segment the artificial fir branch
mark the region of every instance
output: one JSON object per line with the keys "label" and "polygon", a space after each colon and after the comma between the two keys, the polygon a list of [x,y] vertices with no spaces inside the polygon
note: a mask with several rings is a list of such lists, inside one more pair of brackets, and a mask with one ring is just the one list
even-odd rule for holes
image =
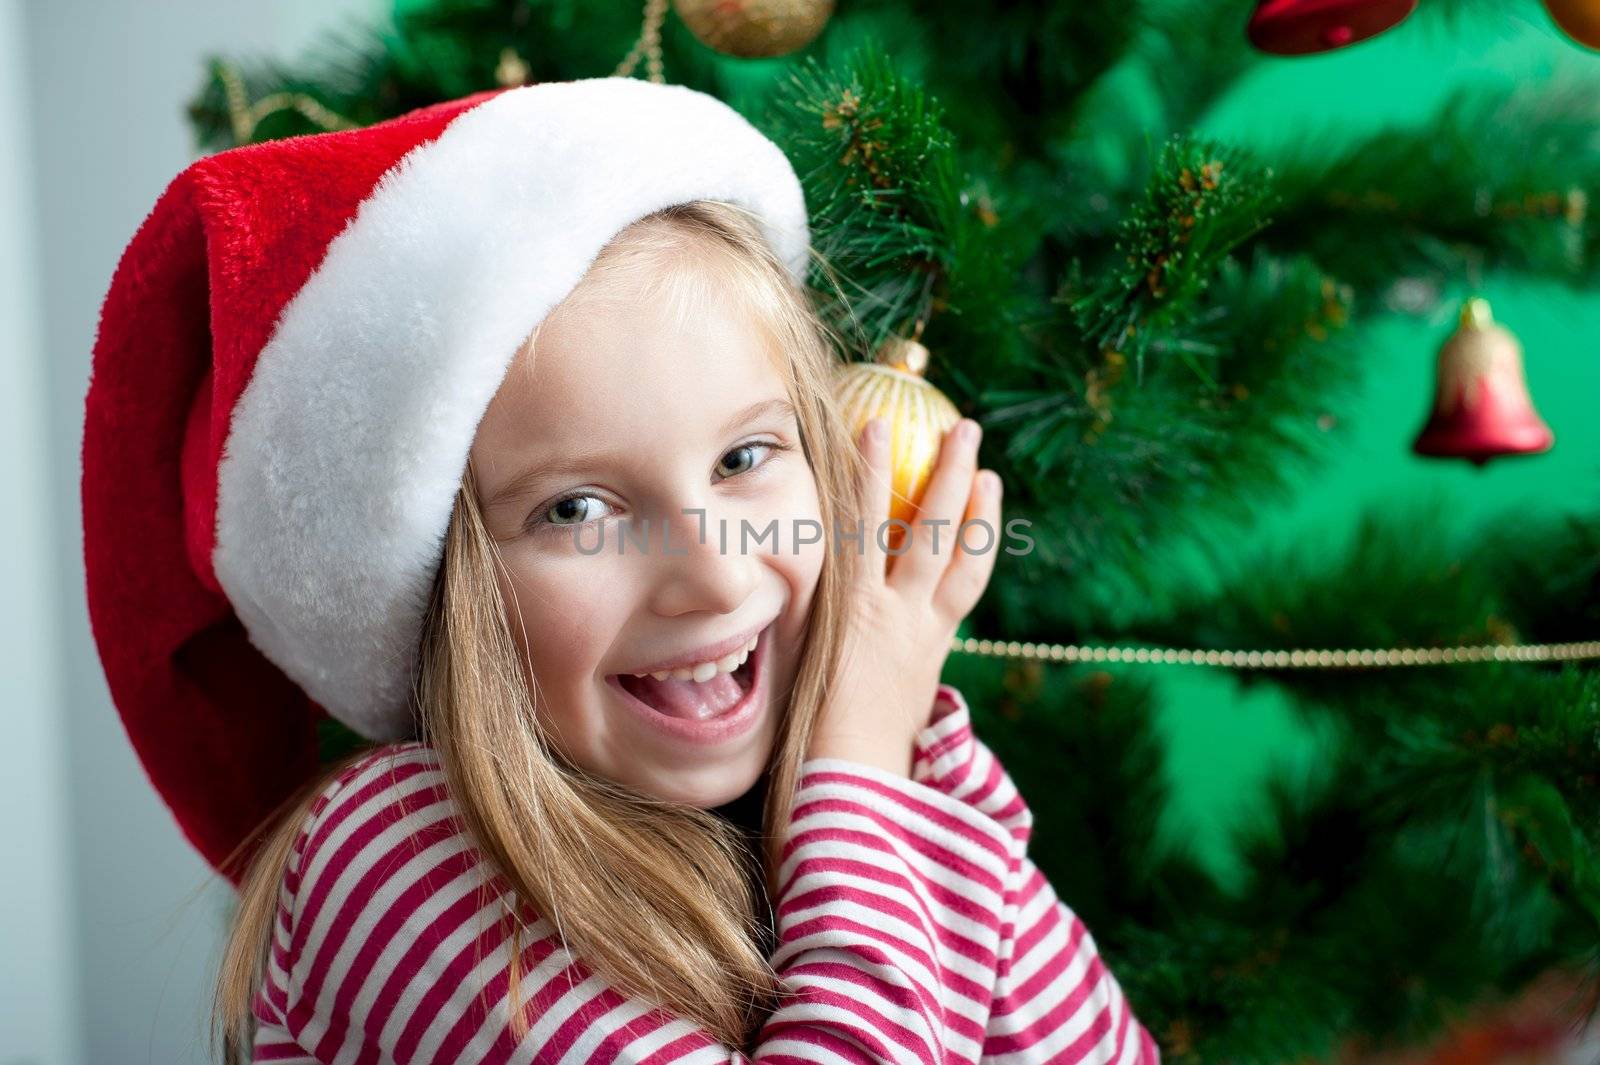
{"label": "artificial fir branch", "polygon": [[1178,138],[1163,149],[1142,201],[1120,226],[1114,254],[1099,282],[1087,293],[1062,292],[1057,298],[1069,303],[1085,339],[1102,351],[1116,352],[1133,362],[1137,379],[1142,381],[1148,339],[1188,312],[1192,301],[1202,293],[1222,256],[1266,225],[1275,197],[1267,174],[1241,150],[1209,141]]}
{"label": "artificial fir branch", "polygon": [[1305,148],[1274,160],[1284,201],[1274,225],[1259,236],[1259,243],[1278,249],[1303,251],[1364,292],[1379,291],[1397,276],[1424,275],[1441,283],[1479,279],[1489,269],[1509,269],[1575,284],[1589,283],[1597,276],[1600,226],[1590,208],[1600,196],[1600,93],[1592,82],[1512,92],[1473,86],[1457,91],[1430,120],[1411,127],[1386,130],[1332,157],[1311,154],[1310,144],[1325,145],[1330,138],[1304,137]]}
{"label": "artificial fir branch", "polygon": [[[1225,905],[1208,907],[1200,919],[1126,923],[1100,929],[1103,947],[1128,961],[1128,987],[1176,1060],[1284,1060],[1328,1051],[1331,1032],[1344,1029],[1386,1034],[1391,1039],[1419,1038],[1462,1009],[1514,989],[1551,965],[1585,966],[1600,979],[1595,902],[1600,896],[1600,670],[1500,664],[1453,671],[1368,671],[1363,675],[1305,673],[1277,678],[1306,697],[1295,704],[1305,715],[1324,715],[1333,766],[1320,782],[1276,786],[1268,814],[1239,846],[1252,873]],[[1450,590],[1460,605],[1439,615],[1446,628],[1477,617],[1506,576],[1568,593],[1543,599],[1529,591],[1524,606],[1503,611],[1516,623],[1535,627],[1539,603],[1565,617],[1594,609],[1600,564],[1588,547],[1596,523],[1574,519],[1522,531],[1515,567],[1472,566],[1481,548],[1437,543],[1437,520],[1417,514],[1381,519],[1373,513],[1342,558],[1318,542],[1239,563],[1237,575],[1200,606],[1176,613],[1176,628],[1191,639],[1202,616],[1213,621],[1209,633],[1229,645],[1273,646],[1292,623],[1300,636],[1308,613],[1330,630],[1388,612],[1403,619],[1402,600],[1435,610]],[[1383,598],[1376,610],[1348,608],[1372,594]],[[1284,589],[1303,589],[1302,597],[1283,610]],[[1281,943],[1270,958],[1259,953],[1262,941]]]}
{"label": "artificial fir branch", "polygon": [[[1220,96],[1262,60],[1262,53],[1240,46],[1240,29],[1249,17],[1253,0],[1231,0],[1221,5],[1214,0],[1173,0],[1152,10],[1148,28],[1134,47],[1132,58],[1157,95],[1162,133],[1169,136],[1188,130]],[[1128,132],[1127,143],[1135,143],[1148,127],[1142,125]]]}
{"label": "artificial fir branch", "polygon": [[[1189,130],[1220,97],[1264,62],[1275,59],[1242,44],[1242,30],[1258,0],[1169,0],[1145,7],[1146,27],[1129,50],[1128,61],[1152,89],[1159,105],[1154,116],[1140,113],[1134,125],[1124,131],[1125,144],[1141,145],[1155,122],[1162,137]],[[1420,6],[1395,33],[1407,34],[1433,31],[1440,22],[1447,31],[1459,32],[1470,18],[1543,17],[1539,3],[1529,0],[1433,0]],[[1113,104],[1110,100],[1098,102],[1101,107]]]}
{"label": "artificial fir branch", "polygon": [[[1069,4],[1046,0],[1006,0],[982,6],[955,0],[927,0],[916,5],[916,15],[939,54],[938,77],[952,108],[953,126],[965,142],[986,147],[991,157],[1005,145],[1019,157],[1041,157],[1063,130],[1086,89],[1119,61],[1138,37],[1147,3],[1142,0],[1086,0]],[[870,20],[889,9],[905,9],[901,0],[856,0],[851,13]],[[1001,100],[1010,111],[1031,117],[1027,122],[995,123],[995,104]]]}
{"label": "artificial fir branch", "polygon": [[[825,320],[850,343],[845,357],[869,356],[890,334],[909,335],[918,323],[932,324],[925,341],[940,355],[927,375],[936,382],[958,373],[968,346],[983,345],[984,357],[1004,362],[1004,346],[1021,343],[1011,327],[1025,315],[1026,300],[1014,289],[1012,260],[994,230],[1004,207],[968,182],[957,162],[954,139],[944,125],[942,108],[895,67],[880,44],[870,38],[831,69],[807,60],[773,96],[766,113],[765,130],[784,148],[803,183],[811,218],[812,245],[817,257],[812,279]],[[968,382],[951,390],[959,402],[976,389]],[[959,316],[965,322],[946,331],[941,320]]]}
{"label": "artificial fir branch", "polygon": [[1575,934],[1574,907],[1561,905],[1562,886],[1519,861],[1487,897],[1478,882],[1494,866],[1485,849],[1517,854],[1516,832],[1501,819],[1483,816],[1494,793],[1469,780],[1452,789],[1436,789],[1437,802],[1415,804],[1409,778],[1366,747],[1338,752],[1314,779],[1281,777],[1269,790],[1267,807],[1238,843],[1249,874],[1221,903],[1158,926],[1130,921],[1100,929],[1103,948],[1128,959],[1126,984],[1175,1061],[1295,1060],[1327,1054],[1344,1032],[1386,1033],[1368,1046],[1421,1037],[1474,1002],[1489,1000],[1554,964],[1592,964],[1591,935]]}
{"label": "artificial fir branch", "polygon": [[[1476,538],[1474,561],[1498,590],[1505,615],[1513,619],[1526,639],[1558,641],[1587,637],[1600,631],[1600,512],[1599,501],[1586,513],[1535,516],[1508,511],[1495,521],[1486,522]],[[1589,484],[1600,484],[1600,476],[1591,476]]]}
{"label": "artificial fir branch", "polygon": [[1323,428],[1322,411],[1337,410],[1352,394],[1358,363],[1349,330],[1348,296],[1310,263],[1258,256],[1249,265],[1226,260],[1187,321],[1150,341],[1152,368],[1142,384],[1064,363],[1050,368],[1032,388],[992,390],[983,396],[994,438],[984,442],[1008,480],[1008,512],[1030,519],[1037,547],[1027,559],[1004,558],[999,565],[1010,615],[1028,619],[1030,639],[1061,640],[1117,632],[1130,603],[1161,604],[1166,594],[1141,563],[1153,549],[1174,539],[1231,540],[1229,528],[1247,520],[1262,501],[1283,496],[1297,467],[1303,469],[1337,438]]}
{"label": "artificial fir branch", "polygon": [[[383,24],[367,27],[345,27],[321,41],[305,61],[292,68],[276,62],[225,60],[242,72],[254,99],[279,91],[306,92],[333,111],[365,125],[437,102],[496,87],[496,67],[503,50],[510,47],[528,66],[531,83],[610,75],[640,33],[640,8],[632,4],[599,4],[567,0],[435,0],[417,4],[401,1]],[[661,43],[665,65],[676,82],[721,96],[735,95],[725,73],[740,61],[716,55],[696,41],[679,19],[668,19],[662,28]],[[191,125],[202,149],[217,150],[235,145],[222,87],[210,72],[189,107]],[[262,126],[252,141],[319,131],[315,124],[288,114]]]}
{"label": "artificial fir branch", "polygon": [[[1592,634],[1600,608],[1600,551],[1595,550],[1600,513],[1539,519],[1514,511],[1482,520],[1478,530],[1440,529],[1438,518],[1444,501],[1423,496],[1401,505],[1389,500],[1361,512],[1346,536],[1310,536],[1227,558],[1203,540],[1204,567],[1172,583],[1185,590],[1147,603],[1122,632],[1158,643],[1181,642],[1196,646],[1277,649],[1300,647],[1441,646],[1537,639],[1566,639]],[[1438,714],[1454,721],[1488,684],[1487,665],[1455,670],[1264,671],[1246,677],[1246,683],[1272,683],[1303,700],[1303,706],[1335,705],[1346,724],[1378,730],[1372,741],[1380,741],[1394,712],[1416,717]]]}
{"label": "artificial fir branch", "polygon": [[[1464,534],[1438,528],[1439,500],[1423,497],[1403,504],[1385,500],[1357,514],[1349,529],[1311,534],[1226,559],[1214,551],[1200,565],[1214,576],[1210,582],[1180,581],[1186,590],[1132,624],[1151,639],[1163,640],[1182,631],[1200,647],[1246,646],[1268,649],[1307,647],[1429,646],[1491,640],[1497,634],[1486,620],[1492,612],[1492,593],[1485,572],[1469,564]],[[1306,680],[1313,685],[1328,679],[1320,675]],[[1361,611],[1351,611],[1351,602],[1366,604]],[[1334,684],[1357,679],[1343,674]]]}
{"label": "artificial fir branch", "polygon": [[860,333],[859,347],[871,352],[888,336],[928,317],[948,265],[944,207],[956,197],[957,181],[952,139],[940,121],[940,113],[917,86],[897,76],[883,51],[867,44],[838,69],[825,69],[813,61],[800,67],[774,100],[765,129],[783,146],[802,181],[812,219],[812,246],[822,266],[814,272],[813,288],[835,296],[826,303],[828,321],[839,331]]}

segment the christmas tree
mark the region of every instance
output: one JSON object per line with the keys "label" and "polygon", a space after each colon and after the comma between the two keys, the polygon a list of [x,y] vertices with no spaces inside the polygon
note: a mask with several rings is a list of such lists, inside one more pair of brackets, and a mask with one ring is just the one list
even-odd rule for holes
{"label": "christmas tree", "polygon": [[[347,33],[301,69],[264,59],[214,59],[189,112],[203,149],[364,124],[485,88],[623,73],[678,82],[726,99],[784,147],[805,185],[820,265],[811,282],[850,359],[867,359],[891,338],[914,336],[933,354],[925,376],[986,429],[980,461],[1004,476],[1006,517],[1027,517],[1033,550],[1000,557],[990,587],[945,675],[969,696],[977,731],[1009,767],[1036,813],[1033,857],[1085,922],[1169,1061],[1306,1061],[1426,1040],[1466,1010],[1513,995],[1554,971],[1591,986],[1600,971],[1600,688],[1592,642],[1600,632],[1600,512],[1465,520],[1425,507],[1390,506],[1347,516],[1348,542],[1335,552],[1297,543],[1239,560],[1226,546],[1330,454],[1341,403],[1374,367],[1370,328],[1382,317],[1457,302],[1491,270],[1583,287],[1600,275],[1600,229],[1586,208],[1600,188],[1600,75],[1509,94],[1497,86],[1463,88],[1430,121],[1329,148],[1313,139],[1271,157],[1195,131],[1207,109],[1276,50],[1338,47],[1390,26],[1410,4],[1092,0],[976,5],[938,0],[720,5],[768,12],[725,34],[698,20],[713,5],[657,0],[638,6],[565,0],[402,2],[389,25]],[[1287,696],[1318,753],[1316,772],[1274,779],[1265,813],[1234,833],[1232,876],[1159,824],[1175,797],[1155,670],[1220,668]],[[1537,5],[1434,0],[1405,27],[1463,34],[1471,17],[1543,17]],[[1200,553],[1208,579],[1180,583],[1151,560],[1179,542]],[[1559,25],[1581,37],[1583,4],[1556,3]]]}

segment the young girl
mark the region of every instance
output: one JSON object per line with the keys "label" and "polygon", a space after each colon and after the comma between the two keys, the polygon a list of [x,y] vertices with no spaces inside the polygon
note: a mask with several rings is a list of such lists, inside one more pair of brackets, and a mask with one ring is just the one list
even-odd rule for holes
{"label": "young girl", "polygon": [[[888,445],[879,422],[852,441],[830,396],[835,354],[803,291],[807,251],[800,186],[774,146],[716,100],[684,89],[612,77],[483,94],[375,127],[224,152],[164,198],[202,204],[212,305],[206,408],[189,406],[181,448],[185,493],[205,499],[201,440],[222,395],[212,544],[188,542],[260,654],[370,743],[322,771],[304,768],[253,848],[221,973],[216,1007],[226,1060],[324,1062],[1156,1061],[1156,1051],[1084,929],[1026,855],[1032,815],[1003,768],[974,734],[962,695],[938,679],[956,627],[985,589],[994,559],[918,534],[892,559],[876,534],[888,508]],[[111,522],[110,488],[109,407],[154,275],[134,268],[135,249],[174,243],[159,204],[119,268],[101,327],[85,452],[86,522]],[[249,303],[251,279],[296,271],[281,255],[218,255],[240,227],[269,218],[274,236],[320,228],[333,242],[267,321],[246,374],[217,354],[231,343],[227,295]],[[946,437],[918,518],[999,523],[998,479],[976,468],[977,425],[965,420]],[[377,176],[351,221],[282,217],[269,189],[314,151],[331,173]],[[88,535],[97,633],[131,735],[146,735],[112,630],[123,614]],[[211,620],[169,657],[225,691],[243,652]]]}

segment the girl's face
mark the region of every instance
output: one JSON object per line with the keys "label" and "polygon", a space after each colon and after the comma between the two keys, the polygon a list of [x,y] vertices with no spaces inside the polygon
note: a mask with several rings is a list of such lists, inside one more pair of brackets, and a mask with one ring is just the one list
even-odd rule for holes
{"label": "girl's face", "polygon": [[[710,808],[746,793],[766,766],[797,667],[797,651],[823,560],[818,497],[785,386],[768,344],[734,307],[717,304],[680,329],[668,305],[631,293],[619,303],[564,303],[544,322],[532,357],[519,355],[480,423],[470,454],[486,522],[505,563],[499,581],[546,733],[569,761],[589,772],[664,799]],[[754,633],[759,647],[731,674],[661,683],[632,676],[671,662],[736,661]],[[712,733],[752,718],[731,737]],[[809,543],[796,547],[796,522]]]}

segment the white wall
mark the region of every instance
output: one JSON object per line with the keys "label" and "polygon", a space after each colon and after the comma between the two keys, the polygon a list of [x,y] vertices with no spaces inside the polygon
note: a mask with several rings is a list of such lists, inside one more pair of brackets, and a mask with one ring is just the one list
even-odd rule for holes
{"label": "white wall", "polygon": [[0,619],[0,695],[7,746],[0,796],[7,823],[0,852],[0,1065],[109,1065],[208,1062],[207,1020],[212,980],[232,894],[188,845],[147,780],[112,706],[90,635],[84,592],[78,494],[83,403],[99,307],[118,257],[168,181],[195,157],[182,106],[201,84],[206,54],[296,56],[311,40],[388,10],[381,0],[167,0],[146,4],[53,0],[0,0],[0,353],[0,487],[8,539],[0,553],[0,578],[11,606]]}
{"label": "white wall", "polygon": [[[0,584],[10,605],[0,622],[0,715],[8,742],[6,771],[0,774],[0,809],[14,812],[0,836],[0,1016],[0,1063],[82,1061],[68,1009],[75,986],[73,962],[76,955],[68,861],[70,833],[58,663],[53,497],[55,456],[50,453],[45,373],[40,344],[33,175],[26,152],[0,152],[0,454],[0,494],[6,501],[6,541],[0,551]],[[0,1],[0,144],[16,145],[26,140],[28,125],[22,10],[17,0]]]}

